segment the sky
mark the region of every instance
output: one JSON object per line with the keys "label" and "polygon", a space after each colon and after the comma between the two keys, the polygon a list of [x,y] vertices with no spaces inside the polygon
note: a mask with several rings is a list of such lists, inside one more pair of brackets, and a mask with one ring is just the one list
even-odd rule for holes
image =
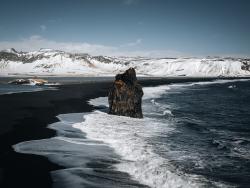
{"label": "sky", "polygon": [[0,50],[13,47],[18,50],[27,51],[39,50],[41,48],[50,48],[72,52],[89,53],[94,55],[129,56],[157,56],[155,57],[177,56],[250,56],[250,0],[0,0]]}

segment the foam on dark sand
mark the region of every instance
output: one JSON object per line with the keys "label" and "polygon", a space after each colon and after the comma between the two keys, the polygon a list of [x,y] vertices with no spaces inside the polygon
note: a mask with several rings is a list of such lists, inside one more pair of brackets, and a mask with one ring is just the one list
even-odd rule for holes
{"label": "foam on dark sand", "polygon": [[1,113],[0,142],[1,149],[0,158],[0,174],[1,182],[0,187],[50,187],[52,182],[49,171],[55,170],[63,167],[61,167],[48,161],[47,158],[36,155],[30,155],[17,153],[13,151],[12,145],[28,140],[33,140],[51,137],[55,135],[55,131],[51,129],[46,129],[47,125],[57,121],[56,115],[66,113],[85,112],[93,110],[93,108],[87,104],[87,100],[93,96],[97,97],[105,94],[110,84],[98,83],[94,84],[72,85],[59,86],[59,90],[24,93],[20,93],[0,96],[0,115]]}
{"label": "foam on dark sand", "polygon": [[[53,182],[50,173],[52,171],[64,168],[65,167],[50,162],[47,158],[42,156],[18,153],[14,151],[12,146],[25,141],[42,139],[52,137],[56,135],[56,130],[45,128],[50,124],[60,121],[56,116],[60,114],[75,113],[79,113],[93,111],[95,107],[88,105],[88,100],[95,98],[107,96],[107,93],[112,83],[110,79],[105,81],[85,82],[81,83],[74,81],[75,83],[69,82],[64,85],[56,86],[57,90],[48,90],[36,92],[20,93],[16,93],[8,95],[0,95],[0,121],[1,119],[0,133],[0,187],[37,187],[51,187]],[[154,86],[164,84],[181,82],[210,81],[214,78],[208,78],[204,79],[198,78],[172,78],[170,79],[143,79],[139,82],[144,86]],[[91,165],[99,165],[97,163]]]}

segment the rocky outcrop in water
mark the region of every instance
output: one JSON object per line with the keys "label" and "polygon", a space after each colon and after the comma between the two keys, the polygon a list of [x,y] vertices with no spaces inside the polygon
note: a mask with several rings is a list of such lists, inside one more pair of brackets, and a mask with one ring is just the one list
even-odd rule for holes
{"label": "rocky outcrop in water", "polygon": [[48,83],[48,81],[43,79],[17,79],[13,80],[7,83],[12,84],[21,85],[25,84],[34,85],[43,85]]}
{"label": "rocky outcrop in water", "polygon": [[30,84],[30,81],[27,79],[16,79],[11,81],[10,81],[7,83],[12,84],[20,85],[25,84]]}
{"label": "rocky outcrop in water", "polygon": [[142,102],[143,91],[141,85],[137,83],[136,73],[134,68],[131,68],[127,70],[126,69],[125,73],[116,75],[114,84],[113,85],[109,92],[108,96],[109,106],[109,113],[112,114],[116,115],[127,116],[137,118],[143,118],[142,110],[141,106]]}

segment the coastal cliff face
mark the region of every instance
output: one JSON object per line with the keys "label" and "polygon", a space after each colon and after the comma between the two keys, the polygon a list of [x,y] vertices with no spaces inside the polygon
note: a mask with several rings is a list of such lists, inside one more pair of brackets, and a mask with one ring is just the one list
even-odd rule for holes
{"label": "coastal cliff face", "polygon": [[137,118],[143,118],[142,109],[141,107],[143,92],[141,85],[137,83],[136,73],[134,68],[130,68],[127,70],[122,74],[120,74],[116,75],[114,84],[113,85],[109,92],[108,96],[109,106],[109,113],[112,114],[116,115],[127,116]]}

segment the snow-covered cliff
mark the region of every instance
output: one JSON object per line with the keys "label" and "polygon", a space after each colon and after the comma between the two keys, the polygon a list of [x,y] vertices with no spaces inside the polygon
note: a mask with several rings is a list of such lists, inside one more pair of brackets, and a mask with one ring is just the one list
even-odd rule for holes
{"label": "snow-covered cliff", "polygon": [[117,57],[97,56],[93,56],[86,54],[75,54],[49,49],[42,49],[38,51],[30,52],[18,52],[14,49],[9,49],[0,52],[0,76],[17,75],[17,74],[26,75],[44,75],[73,76],[111,76],[123,72],[130,67],[134,67],[136,70],[138,75],[145,76],[160,76],[164,77],[169,76],[195,76],[199,77],[222,76],[250,76],[250,59],[232,58],[156,58],[130,57]]}

